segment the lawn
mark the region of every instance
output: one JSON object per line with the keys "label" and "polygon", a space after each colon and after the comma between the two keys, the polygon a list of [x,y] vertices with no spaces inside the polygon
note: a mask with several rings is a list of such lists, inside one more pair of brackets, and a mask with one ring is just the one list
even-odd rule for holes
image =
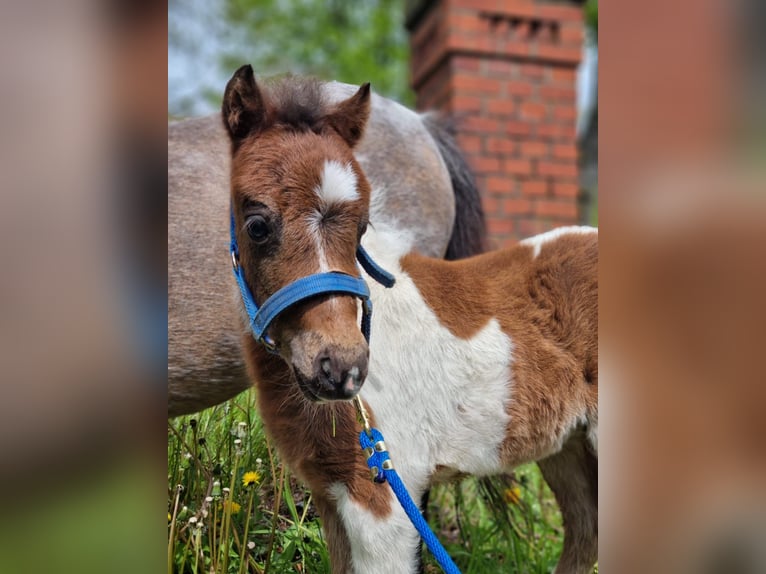
{"label": "lawn", "polygon": [[[256,410],[254,393],[246,392],[229,402],[194,415],[168,421],[168,573],[330,573],[329,560],[311,495],[280,462],[264,431]],[[513,474],[489,480],[467,479],[457,484],[438,486],[432,490],[428,506],[429,521],[463,574],[486,574],[505,572],[538,574],[552,572],[561,549],[562,535],[561,519],[554,499],[535,464],[518,467]],[[426,572],[442,572],[425,550]]]}

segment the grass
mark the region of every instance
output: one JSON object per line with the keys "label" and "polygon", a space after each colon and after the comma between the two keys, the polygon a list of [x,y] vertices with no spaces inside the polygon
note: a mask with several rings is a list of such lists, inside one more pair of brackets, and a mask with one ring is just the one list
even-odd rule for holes
{"label": "grass", "polygon": [[[289,474],[266,436],[255,407],[254,394],[247,392],[224,404],[193,416],[176,418],[168,423],[168,573],[288,573],[329,574],[329,557],[310,493]],[[486,574],[503,571],[534,574],[551,573],[560,553],[562,540],[561,518],[554,499],[535,465],[524,465],[512,474],[490,480],[466,479],[459,483],[434,487],[427,507],[431,525],[464,574]],[[426,572],[441,572],[432,557],[424,550]]]}

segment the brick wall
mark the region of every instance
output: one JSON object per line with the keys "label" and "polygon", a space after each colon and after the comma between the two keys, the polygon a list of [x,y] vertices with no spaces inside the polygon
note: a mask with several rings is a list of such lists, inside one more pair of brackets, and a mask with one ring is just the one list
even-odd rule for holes
{"label": "brick wall", "polygon": [[409,3],[408,27],[411,34],[411,73],[419,109],[441,109],[458,117],[458,141],[476,176],[482,195],[490,236],[495,247],[505,245],[519,238],[578,221],[578,180],[576,139],[575,72],[580,59],[583,36],[582,8],[575,4],[535,0],[426,0]]}

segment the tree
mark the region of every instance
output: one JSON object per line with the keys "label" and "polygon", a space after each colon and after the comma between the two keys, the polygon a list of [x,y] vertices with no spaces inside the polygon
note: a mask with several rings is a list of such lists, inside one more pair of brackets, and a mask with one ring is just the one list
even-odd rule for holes
{"label": "tree", "polygon": [[370,81],[376,91],[405,103],[412,103],[413,97],[408,85],[409,50],[407,33],[403,25],[404,5],[402,0],[369,0],[362,2],[349,2],[345,0],[226,0],[224,16],[237,49],[226,52],[222,58],[222,66],[230,72],[249,61],[259,75],[272,75],[287,72],[312,75],[328,80],[337,80],[353,84],[359,84]]}

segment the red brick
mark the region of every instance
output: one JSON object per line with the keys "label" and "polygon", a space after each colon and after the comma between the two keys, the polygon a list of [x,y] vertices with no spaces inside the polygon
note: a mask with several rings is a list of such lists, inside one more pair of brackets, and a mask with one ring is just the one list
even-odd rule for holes
{"label": "red brick", "polygon": [[549,101],[559,101],[572,103],[575,101],[576,93],[574,87],[552,86],[541,86],[538,91],[539,97],[544,100]]}
{"label": "red brick", "polygon": [[512,154],[516,151],[517,144],[513,141],[506,138],[488,137],[485,141],[485,151],[489,153]]}
{"label": "red brick", "polygon": [[530,213],[532,209],[532,203],[530,200],[521,198],[503,199],[502,209],[505,214],[514,215],[525,215]]}
{"label": "red brick", "polygon": [[573,163],[555,163],[543,161],[539,161],[537,167],[537,174],[544,176],[552,176],[556,178],[563,178],[576,179],[578,174],[577,166]]}
{"label": "red brick", "polygon": [[582,56],[582,47],[567,47],[559,45],[541,44],[537,44],[536,56],[543,59],[555,61],[557,63],[563,63],[571,65],[578,65]]}
{"label": "red brick", "polygon": [[507,77],[513,77],[517,69],[517,63],[506,60],[491,59],[487,61],[487,71],[494,75],[499,75]]}
{"label": "red brick", "polygon": [[530,83],[526,82],[510,81],[512,82],[507,82],[505,87],[507,95],[515,95],[524,97],[528,97],[532,95],[533,91],[533,87]]}
{"label": "red brick", "polygon": [[548,155],[548,144],[537,141],[528,141],[520,143],[520,152],[523,157],[536,157],[534,158],[545,157]]}
{"label": "red brick", "polygon": [[482,138],[478,136],[461,133],[457,135],[457,144],[464,153],[477,153],[481,152],[482,144]]}
{"label": "red brick", "polygon": [[554,117],[557,119],[568,120],[572,120],[576,119],[576,108],[572,105],[565,106],[557,106],[554,111]]}
{"label": "red brick", "polygon": [[479,72],[481,61],[478,57],[456,55],[452,57],[451,64],[453,69],[458,71]]}
{"label": "red brick", "polygon": [[533,102],[526,102],[521,104],[520,110],[520,114],[522,118],[534,120],[540,120],[545,118],[547,111],[546,105]]}
{"label": "red brick", "polygon": [[578,213],[576,202],[566,202],[543,200],[541,200],[534,203],[534,212],[536,215],[553,217],[571,220],[576,220]]}
{"label": "red brick", "polygon": [[489,22],[485,19],[479,17],[478,13],[473,13],[467,12],[457,13],[454,11],[449,11],[449,17],[447,21],[447,25],[451,32],[461,31],[462,32],[480,32],[485,33],[489,31]]}
{"label": "red brick", "polygon": [[501,200],[497,197],[493,196],[485,196],[482,200],[482,206],[485,214],[489,216],[493,214],[500,213],[501,204]]}
{"label": "red brick", "polygon": [[514,179],[509,177],[497,176],[487,177],[486,190],[490,193],[499,193],[499,194],[512,192],[514,187]]}
{"label": "red brick", "polygon": [[474,96],[455,96],[450,100],[451,108],[454,112],[480,112],[482,105],[482,99]]}
{"label": "red brick", "polygon": [[566,25],[560,28],[559,37],[560,41],[564,44],[574,44],[579,46],[582,45],[584,34],[584,27],[580,25]]}
{"label": "red brick", "polygon": [[522,136],[529,136],[531,132],[531,124],[527,122],[515,121],[508,121],[504,122],[504,126],[505,130],[508,134]]}
{"label": "red brick", "polygon": [[512,99],[499,99],[497,100],[490,100],[488,103],[488,110],[490,114],[509,116],[513,115],[516,110],[517,105]]}
{"label": "red brick", "polygon": [[546,224],[545,222],[538,219],[523,219],[519,221],[519,236],[522,238],[530,237],[544,232],[550,230],[550,225]]}
{"label": "red brick", "polygon": [[562,141],[570,142],[575,140],[576,132],[574,124],[562,124],[549,124],[536,126],[536,134],[540,139]]}
{"label": "red brick", "polygon": [[490,235],[504,235],[512,232],[514,227],[514,223],[512,219],[508,218],[487,218],[487,229]]}
{"label": "red brick", "polygon": [[553,190],[555,195],[559,197],[566,197],[571,198],[579,196],[579,185],[572,183],[557,182],[553,182]]}
{"label": "red brick", "polygon": [[568,21],[578,22],[582,21],[583,16],[581,7],[577,6],[557,5],[550,4],[537,6],[536,14],[540,17],[547,20]]}
{"label": "red brick", "polygon": [[469,162],[471,167],[475,172],[488,173],[495,173],[500,171],[500,160],[494,157],[487,157],[479,156]]}
{"label": "red brick", "polygon": [[559,159],[577,159],[578,155],[578,151],[576,146],[573,142],[572,144],[559,144],[553,146],[553,157]]}
{"label": "red brick", "polygon": [[532,180],[528,181],[521,182],[521,191],[522,195],[529,196],[543,196],[547,194],[549,185],[547,182],[538,180]]}
{"label": "red brick", "polygon": [[465,73],[456,73],[452,79],[452,86],[457,91],[463,91],[466,93],[484,93],[495,94],[499,93],[502,85],[501,81],[497,79],[469,75]]}
{"label": "red brick", "polygon": [[574,85],[576,80],[576,69],[571,67],[552,67],[550,71],[551,80],[555,83],[558,83]]}
{"label": "red brick", "polygon": [[526,63],[520,64],[520,72],[522,77],[532,79],[539,79],[543,78],[544,74],[544,67],[538,64]]}
{"label": "red brick", "polygon": [[484,134],[495,133],[499,130],[501,124],[498,120],[476,115],[466,118],[462,123],[462,129],[468,132],[476,132]]}
{"label": "red brick", "polygon": [[532,172],[532,163],[526,159],[507,159],[503,161],[503,172],[510,173],[516,175],[530,175]]}

